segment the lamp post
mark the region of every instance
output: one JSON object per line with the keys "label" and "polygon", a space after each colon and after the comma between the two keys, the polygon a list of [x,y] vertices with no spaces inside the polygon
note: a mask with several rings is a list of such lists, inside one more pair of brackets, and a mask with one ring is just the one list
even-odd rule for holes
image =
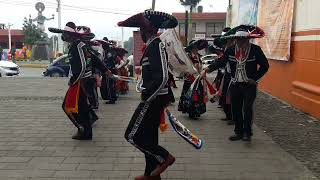
{"label": "lamp post", "polygon": [[9,40],[8,45],[9,51],[11,51],[11,47],[12,49],[11,44],[11,27],[13,24],[8,23],[8,42]]}
{"label": "lamp post", "polygon": [[[56,11],[58,14],[58,28],[61,29],[61,0],[57,0],[57,4],[58,2]],[[63,53],[63,42],[61,40],[61,34],[59,34],[58,37],[58,42],[57,40],[58,47],[58,51]]]}
{"label": "lamp post", "polygon": [[152,0],[152,10],[155,10],[155,6],[156,0]]}
{"label": "lamp post", "polygon": [[188,37],[189,31],[188,33],[189,29],[189,20],[188,20],[189,18],[188,11],[190,7],[189,5],[185,5],[184,8],[185,6],[185,32],[184,36],[185,38],[184,45],[187,46],[188,44]]}

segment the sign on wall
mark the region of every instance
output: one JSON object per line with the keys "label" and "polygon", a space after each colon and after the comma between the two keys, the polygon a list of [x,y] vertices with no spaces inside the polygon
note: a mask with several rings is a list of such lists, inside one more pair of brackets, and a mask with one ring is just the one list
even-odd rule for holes
{"label": "sign on wall", "polygon": [[259,0],[241,0],[239,5],[238,18],[238,25],[245,24],[256,25],[257,23],[258,6]]}
{"label": "sign on wall", "polygon": [[290,57],[291,34],[294,4],[294,0],[260,0],[259,5],[259,10],[257,22],[257,25],[263,29],[266,33],[266,37],[259,39],[257,39],[257,43],[261,46],[266,56],[270,59],[288,61]]}

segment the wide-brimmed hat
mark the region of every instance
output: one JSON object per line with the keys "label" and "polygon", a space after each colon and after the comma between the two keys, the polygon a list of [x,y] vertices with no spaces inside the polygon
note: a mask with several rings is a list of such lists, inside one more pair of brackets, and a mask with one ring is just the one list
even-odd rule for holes
{"label": "wide-brimmed hat", "polygon": [[221,39],[219,38],[215,38],[213,42],[213,44],[209,45],[208,48],[209,52],[219,54],[224,52],[224,45],[226,41],[221,41]]}
{"label": "wide-brimmed hat", "polygon": [[229,39],[236,39],[243,38],[248,39],[257,38],[261,38],[265,36],[265,32],[260,28],[258,26],[248,25],[241,25],[234,28],[229,31],[224,35],[220,38]]}
{"label": "wide-brimmed hat", "polygon": [[194,48],[198,48],[196,49],[201,50],[208,47],[208,43],[207,41],[203,39],[198,39],[200,40],[195,40],[190,42],[189,44],[185,49],[185,51],[190,51]]}
{"label": "wide-brimmed hat", "polygon": [[75,35],[80,36],[81,39],[86,40],[90,40],[94,38],[95,36],[92,32],[91,34],[91,29],[89,27],[85,26],[76,26],[75,23],[71,22],[68,22],[64,28],[65,29],[52,28],[48,28],[49,31],[53,33],[67,33]]}
{"label": "wide-brimmed hat", "polygon": [[81,37],[81,39],[86,40],[90,40],[94,38],[95,36],[91,31],[91,29],[89,27],[85,26],[77,26],[76,29],[76,33],[80,35]]}
{"label": "wide-brimmed hat", "polygon": [[64,32],[69,33],[76,33],[76,27],[75,23],[71,22],[69,22],[65,25],[64,29],[54,28],[48,28],[49,31],[53,33],[66,33]]}
{"label": "wide-brimmed hat", "polygon": [[169,14],[163,12],[150,10],[145,10],[144,12],[134,15],[123,21],[119,22],[118,21],[118,26],[129,27],[143,27],[147,25],[148,23],[149,22],[154,28],[163,29],[175,28],[178,24],[178,23],[177,19],[173,16]]}
{"label": "wide-brimmed hat", "polygon": [[117,55],[122,56],[128,53],[129,52],[125,49],[120,47],[115,47],[114,50],[116,51]]}

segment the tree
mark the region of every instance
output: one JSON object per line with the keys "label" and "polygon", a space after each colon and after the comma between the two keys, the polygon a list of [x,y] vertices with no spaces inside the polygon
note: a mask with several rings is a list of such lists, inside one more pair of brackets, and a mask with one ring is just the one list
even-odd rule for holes
{"label": "tree", "polygon": [[133,47],[133,37],[130,37],[127,42],[126,40],[124,43],[124,47],[128,52],[129,55],[131,55]]}
{"label": "tree", "polygon": [[24,19],[23,28],[24,39],[23,40],[24,43],[29,45],[33,45],[36,41],[43,40],[47,37],[43,36],[40,30],[38,29],[36,25],[32,23],[32,20],[30,16],[27,20],[26,16]]}
{"label": "tree", "polygon": [[[186,6],[190,6],[189,20],[188,23],[189,28],[185,28],[187,29],[185,30],[189,29],[190,32],[191,27],[190,27],[192,24],[192,9],[196,7],[200,2],[202,0],[180,0],[181,5]],[[191,39],[191,34],[189,31],[188,36],[188,38],[186,37],[184,38],[187,38],[186,41],[186,42]],[[188,25],[186,24],[185,24],[186,26]]]}

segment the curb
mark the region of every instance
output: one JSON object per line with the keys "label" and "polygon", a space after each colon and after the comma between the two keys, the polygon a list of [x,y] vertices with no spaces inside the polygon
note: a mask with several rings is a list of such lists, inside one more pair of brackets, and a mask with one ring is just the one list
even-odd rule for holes
{"label": "curb", "polygon": [[45,64],[18,64],[19,67],[23,67],[34,68],[45,68],[49,65]]}

